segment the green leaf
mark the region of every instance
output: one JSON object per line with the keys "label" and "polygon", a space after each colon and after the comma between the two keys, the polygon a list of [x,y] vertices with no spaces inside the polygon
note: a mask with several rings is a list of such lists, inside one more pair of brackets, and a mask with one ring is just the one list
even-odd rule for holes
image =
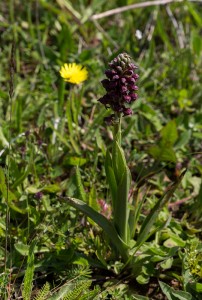
{"label": "green leaf", "polygon": [[191,288],[197,292],[198,293],[202,293],[202,283],[188,283],[187,286]]}
{"label": "green leaf", "polygon": [[176,162],[176,156],[174,150],[173,151],[173,146],[178,138],[177,128],[176,123],[174,120],[171,120],[161,131],[161,139],[158,145],[155,145],[149,148],[149,154],[151,154],[155,159],[159,161],[163,161],[168,162],[166,161],[172,162]]}
{"label": "green leaf", "polygon": [[173,257],[169,257],[169,258],[160,263],[160,266],[164,269],[170,269],[173,263]]}
{"label": "green leaf", "polygon": [[185,241],[178,236],[174,234],[170,234],[172,233],[169,234],[171,239],[179,246],[181,247],[185,247],[186,243]]}
{"label": "green leaf", "polygon": [[169,146],[173,146],[176,141],[178,137],[176,122],[173,120],[168,123],[167,124],[161,131],[161,135],[162,139],[164,145]]}
{"label": "green leaf", "polygon": [[51,185],[44,186],[41,190],[48,193],[56,193],[60,191],[61,191],[61,187],[59,185],[55,184],[51,184]]}
{"label": "green leaf", "polygon": [[200,35],[196,32],[197,31],[192,30],[191,37],[191,44],[193,52],[197,55],[200,56],[202,47],[202,43]]}
{"label": "green leaf", "polygon": [[188,8],[190,13],[193,17],[195,21],[199,27],[200,29],[202,25],[202,21],[200,13],[196,10],[193,4],[189,2],[186,2],[186,4]]}
{"label": "green leaf", "polygon": [[[22,244],[24,243],[18,242],[20,243],[15,243],[14,246],[17,251],[22,255],[24,256],[28,256],[30,249],[30,245]],[[39,253],[49,252],[50,250],[46,247],[39,247],[35,246],[33,251],[35,252],[33,253],[37,253],[41,252]]]}
{"label": "green leaf", "polygon": [[16,180],[12,186],[12,189],[14,189],[20,185],[22,182],[23,184],[23,182],[30,172],[31,170],[31,165],[32,164],[28,165],[24,173]]}
{"label": "green leaf", "polygon": [[130,172],[128,168],[126,168],[126,170],[122,175],[122,179],[117,189],[116,209],[114,213],[114,222],[115,226],[117,229],[120,236],[126,244],[129,237],[128,232],[128,223],[129,213],[128,200],[129,192],[131,181],[131,176]]}
{"label": "green leaf", "polygon": [[67,293],[72,291],[75,287],[75,282],[71,282],[71,281],[69,282],[60,288],[59,292],[48,298],[50,300],[62,300],[67,294]]}
{"label": "green leaf", "polygon": [[87,159],[81,157],[73,156],[66,156],[63,163],[65,164],[63,165],[79,166],[80,166],[84,165],[87,161]]}
{"label": "green leaf", "polygon": [[112,168],[113,168],[116,179],[117,185],[121,182],[123,174],[124,174],[127,168],[127,166],[123,150],[122,149],[119,145],[117,141],[115,140],[113,144],[112,155]]}
{"label": "green leaf", "polygon": [[161,144],[159,145],[155,145],[149,148],[149,154],[151,154],[155,159],[159,161],[163,161],[168,162],[166,161],[172,162],[176,162],[176,156],[174,150],[173,151],[172,147],[164,145],[165,144]]}
{"label": "green leaf", "polygon": [[186,145],[187,145],[190,140],[191,136],[191,130],[187,130],[181,134],[175,145],[175,149],[179,149]]}
{"label": "green leaf", "polygon": [[172,45],[170,41],[170,37],[168,36],[166,31],[165,30],[165,25],[163,21],[162,16],[159,11],[157,21],[157,25],[156,27],[158,31],[160,37],[163,41],[168,49],[171,51],[173,50],[173,49]]}
{"label": "green leaf", "polygon": [[144,116],[156,129],[158,131],[162,129],[162,126],[161,121],[159,117],[158,112],[157,112],[148,105],[146,104],[141,103],[141,109],[140,114]]}
{"label": "green leaf", "polygon": [[192,295],[190,293],[178,290],[179,291],[175,290],[166,284],[166,283],[159,281],[160,286],[164,294],[168,299],[169,300],[192,300]]}
{"label": "green leaf", "polygon": [[78,197],[82,198],[80,199],[86,202],[86,193],[84,189],[84,187],[82,181],[80,170],[77,166],[76,169],[76,173],[75,171],[76,180],[76,184],[78,191]]}
{"label": "green leaf", "polygon": [[103,155],[105,156],[106,154],[105,144],[100,133],[100,131],[98,128],[95,133],[95,137],[97,146],[100,150],[101,149]]}
{"label": "green leaf", "polygon": [[117,185],[116,180],[113,169],[112,168],[112,160],[108,149],[107,151],[105,161],[105,170],[107,178],[107,182],[108,182],[112,198],[112,206],[114,211],[116,210],[116,206],[117,192]]}
{"label": "green leaf", "polygon": [[0,127],[0,146],[6,148],[10,145],[9,144],[6,138],[5,138],[1,125]]}
{"label": "green leaf", "polygon": [[[144,202],[144,197],[140,202],[140,193],[138,188],[134,193],[133,196],[132,203],[130,207],[129,219],[128,224],[129,222],[130,234],[130,238],[134,238],[136,231],[137,226],[140,215],[141,209]],[[145,192],[145,198],[146,196],[147,192],[146,194]]]}
{"label": "green leaf", "polygon": [[14,245],[15,248],[21,255],[26,256],[28,255],[29,251],[29,245],[26,245],[22,243],[18,243]]}
{"label": "green leaf", "polygon": [[33,299],[36,300],[42,300],[49,299],[47,298],[49,293],[50,293],[50,285],[47,281],[43,286],[37,293],[37,296]]}
{"label": "green leaf", "polygon": [[137,241],[135,246],[136,250],[137,251],[142,244],[146,241],[149,236],[149,234],[153,225],[157,218],[159,213],[162,209],[163,207],[169,200],[172,196],[174,192],[180,183],[186,171],[184,171],[180,176],[178,182],[177,182],[170,186],[168,190],[166,192],[158,201],[149,214],[145,219],[141,227],[140,233],[139,233]]}
{"label": "green leaf", "polygon": [[147,284],[149,282],[150,278],[150,276],[143,274],[141,274],[137,276],[136,279],[139,284]]}
{"label": "green leaf", "polygon": [[90,190],[88,201],[89,206],[93,208],[94,210],[98,211],[99,207],[97,201],[97,197],[96,188],[94,184],[93,184]]}
{"label": "green leaf", "polygon": [[0,190],[3,196],[3,197],[8,204],[9,207],[13,210],[19,213],[23,214],[27,213],[26,209],[23,209],[17,206],[14,201],[17,201],[17,198],[15,194],[9,190],[6,183],[5,178],[4,172],[2,168],[0,168]]}
{"label": "green leaf", "polygon": [[36,187],[36,186],[31,185],[26,188],[26,192],[31,194],[35,194],[41,190]]}
{"label": "green leaf", "polygon": [[110,221],[101,214],[97,212],[89,206],[84,202],[78,199],[67,197],[62,199],[67,200],[69,204],[82,212],[87,216],[89,217],[98,225],[104,230],[107,235],[119,252],[122,257],[127,260],[128,257],[127,252],[128,248],[126,244],[122,241],[116,230]]}

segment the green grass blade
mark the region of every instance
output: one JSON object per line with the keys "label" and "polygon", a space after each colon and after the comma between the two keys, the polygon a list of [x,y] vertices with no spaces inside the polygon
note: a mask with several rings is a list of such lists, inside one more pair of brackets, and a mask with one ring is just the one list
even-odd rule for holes
{"label": "green grass blade", "polygon": [[172,185],[169,189],[158,201],[144,221],[144,222],[142,225],[138,238],[135,246],[137,251],[142,244],[146,241],[149,236],[150,231],[159,213],[163,207],[169,200],[172,196],[174,192],[180,183],[186,171],[186,169],[181,175],[178,181]]}
{"label": "green grass blade", "polygon": [[78,195],[81,199],[82,200],[86,202],[86,193],[84,189],[84,187],[82,183],[82,180],[80,171],[78,167],[76,167],[76,173],[75,171],[76,178],[76,182],[78,191]]}
{"label": "green grass blade", "polygon": [[[136,230],[140,214],[142,206],[144,202],[144,199],[140,200],[140,193],[138,188],[134,193],[133,198],[133,203],[130,205],[132,206],[130,210],[129,218],[129,222],[130,233],[130,237],[133,238],[135,237]],[[146,197],[146,194],[145,195]]]}

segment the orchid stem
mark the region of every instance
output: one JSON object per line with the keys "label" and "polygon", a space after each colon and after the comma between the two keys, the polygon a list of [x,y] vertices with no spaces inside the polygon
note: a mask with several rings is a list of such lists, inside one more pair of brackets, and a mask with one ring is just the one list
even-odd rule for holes
{"label": "orchid stem", "polygon": [[122,117],[119,113],[117,116],[118,121],[117,122],[114,126],[114,130],[113,135],[114,141],[116,140],[120,146],[121,144],[121,123]]}

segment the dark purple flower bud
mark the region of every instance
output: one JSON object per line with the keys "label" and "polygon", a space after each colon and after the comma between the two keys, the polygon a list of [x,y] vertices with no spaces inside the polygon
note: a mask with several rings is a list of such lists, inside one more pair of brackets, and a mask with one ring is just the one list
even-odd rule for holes
{"label": "dark purple flower bud", "polygon": [[118,83],[117,81],[110,81],[109,87],[111,88],[109,89],[112,89],[116,87]]}
{"label": "dark purple flower bud", "polygon": [[133,74],[132,77],[133,78],[136,80],[140,77],[139,76],[138,74]]}
{"label": "dark purple flower bud", "polygon": [[114,111],[119,112],[119,113],[123,112],[124,108],[118,104],[113,104],[112,106]]}
{"label": "dark purple flower bud", "polygon": [[124,95],[123,98],[125,102],[130,103],[131,101],[131,97],[128,95]]}
{"label": "dark purple flower bud", "polygon": [[120,66],[116,66],[116,70],[119,71],[117,72],[121,74],[123,71],[122,67]]}
{"label": "dark purple flower bud", "polygon": [[123,84],[126,83],[127,80],[124,76],[123,78],[122,76],[121,81]]}
{"label": "dark purple flower bud", "polygon": [[132,109],[128,108],[125,108],[123,112],[124,114],[124,116],[132,115],[133,111],[132,113]]}
{"label": "dark purple flower bud", "polygon": [[117,100],[119,97],[119,95],[117,91],[116,90],[112,90],[110,93],[111,100],[115,100],[113,99]]}
{"label": "dark purple flower bud", "polygon": [[129,68],[125,73],[125,75],[130,76],[131,76],[135,73],[131,70]]}
{"label": "dark purple flower bud", "polygon": [[115,75],[111,78],[114,80],[118,80],[119,79],[119,75]]}
{"label": "dark purple flower bud", "polygon": [[111,81],[107,79],[102,80],[101,82],[103,86],[106,90],[108,92],[110,92],[114,90],[118,83],[117,81],[112,81],[111,79]]}
{"label": "dark purple flower bud", "polygon": [[30,134],[30,130],[27,130],[25,133],[25,137],[28,138]]}
{"label": "dark purple flower bud", "polygon": [[133,70],[138,68],[135,64],[131,63],[129,64],[129,68],[133,69]]}
{"label": "dark purple flower bud", "polygon": [[108,94],[105,95],[98,100],[99,102],[105,105],[110,104],[110,100],[108,96]]}
{"label": "dark purple flower bud", "polygon": [[130,89],[135,91],[138,90],[138,87],[134,85],[132,85],[131,84]]}
{"label": "dark purple flower bud", "polygon": [[131,77],[127,77],[127,79],[126,79],[128,83],[135,83],[137,81],[135,79]]}
{"label": "dark purple flower bud", "polygon": [[101,81],[102,84],[104,88],[108,87],[110,82],[108,79],[105,79]]}
{"label": "dark purple flower bud", "polygon": [[43,194],[42,192],[38,192],[34,195],[35,199],[40,200],[42,198]]}
{"label": "dark purple flower bud", "polygon": [[131,100],[134,101],[138,98],[138,95],[136,93],[132,93],[131,95],[130,93]]}
{"label": "dark purple flower bud", "polygon": [[124,93],[128,91],[128,88],[125,86],[121,86],[121,92]]}
{"label": "dark purple flower bud", "polygon": [[23,154],[25,154],[26,150],[26,146],[24,145],[20,147],[20,152]]}
{"label": "dark purple flower bud", "polygon": [[41,147],[43,143],[44,142],[40,139],[38,139],[37,142],[38,146]]}
{"label": "dark purple flower bud", "polygon": [[108,63],[108,65],[110,68],[114,68],[115,66],[113,62],[109,62],[111,63]]}
{"label": "dark purple flower bud", "polygon": [[116,71],[114,70],[107,70],[106,69],[105,74],[109,79],[112,79],[115,74],[116,76]]}

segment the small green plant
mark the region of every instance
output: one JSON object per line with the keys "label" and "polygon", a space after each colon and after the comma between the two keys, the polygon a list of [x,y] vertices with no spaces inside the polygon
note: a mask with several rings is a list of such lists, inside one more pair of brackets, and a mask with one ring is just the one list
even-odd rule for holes
{"label": "small green plant", "polygon": [[190,293],[198,299],[202,298],[201,297],[202,291],[202,285],[201,281],[202,277],[202,245],[200,241],[196,238],[194,238],[194,239],[190,241],[186,248],[184,253],[181,253],[183,265],[182,274],[183,282],[183,286],[184,290]]}
{"label": "small green plant", "polygon": [[50,285],[47,281],[37,294],[37,296],[35,296],[34,300],[45,300],[49,298],[47,298],[50,292]]}
{"label": "small green plant", "polygon": [[29,300],[31,296],[33,282],[35,266],[34,268],[34,249],[36,245],[36,243],[37,242],[33,241],[29,248],[29,250],[27,262],[27,266],[24,278],[24,282],[23,286],[22,291],[23,300]]}

